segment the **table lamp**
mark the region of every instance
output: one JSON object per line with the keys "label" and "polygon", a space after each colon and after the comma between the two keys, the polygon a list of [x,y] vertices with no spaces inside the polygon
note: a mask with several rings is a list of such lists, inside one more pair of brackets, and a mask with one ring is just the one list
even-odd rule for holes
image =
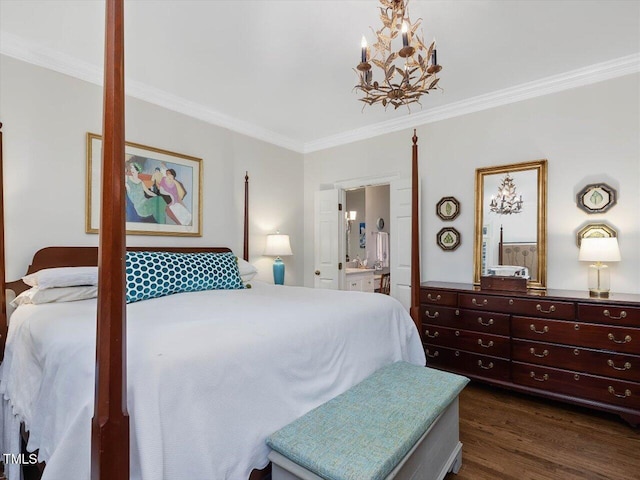
{"label": "table lamp", "polygon": [[607,238],[601,237],[593,238],[582,238],[579,255],[579,261],[585,261],[596,262],[590,265],[588,281],[589,291],[591,297],[602,298],[608,298],[610,289],[610,276],[608,267],[602,262],[619,262],[621,258],[617,238],[613,237]]}
{"label": "table lamp", "polygon": [[276,256],[273,266],[274,283],[277,285],[284,285],[285,266],[280,257],[283,256],[288,256],[292,255],[289,236],[285,234],[276,233],[267,235],[266,245],[264,253],[265,256]]}

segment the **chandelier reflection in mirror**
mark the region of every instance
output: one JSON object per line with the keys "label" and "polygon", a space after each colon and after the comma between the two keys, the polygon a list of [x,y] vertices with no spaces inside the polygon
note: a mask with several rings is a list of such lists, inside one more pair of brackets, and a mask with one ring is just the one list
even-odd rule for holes
{"label": "chandelier reflection in mirror", "polygon": [[492,195],[490,201],[490,211],[501,215],[521,213],[523,204],[522,195],[518,196],[516,193],[516,187],[511,176],[507,173],[498,189],[498,195],[496,196]]}
{"label": "chandelier reflection in mirror", "polygon": [[[373,56],[367,46],[366,38],[362,36],[361,53],[361,61],[356,70],[360,83],[353,88],[362,92],[364,96],[358,100],[370,105],[381,103],[386,109],[390,104],[397,108],[405,104],[409,110],[410,103],[419,103],[420,96],[438,88],[439,79],[436,75],[442,68],[437,62],[437,56],[435,40],[427,47],[418,32],[422,19],[417,19],[415,23],[411,22],[407,8],[409,0],[381,0],[380,17],[383,25],[380,30],[375,31],[376,40],[373,46]],[[373,65],[381,70],[382,81],[374,80]],[[400,34],[403,46],[398,50],[394,50],[392,46]]]}

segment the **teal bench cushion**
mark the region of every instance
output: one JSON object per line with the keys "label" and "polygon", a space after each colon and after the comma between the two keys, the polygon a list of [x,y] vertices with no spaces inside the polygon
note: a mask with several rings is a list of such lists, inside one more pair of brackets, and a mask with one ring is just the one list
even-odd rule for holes
{"label": "teal bench cushion", "polygon": [[318,407],[270,436],[267,440],[268,446],[299,465],[328,480],[370,480],[384,479],[402,459],[447,406],[454,400],[469,380],[462,376],[401,362],[397,362],[379,370],[363,381],[337,397]]}

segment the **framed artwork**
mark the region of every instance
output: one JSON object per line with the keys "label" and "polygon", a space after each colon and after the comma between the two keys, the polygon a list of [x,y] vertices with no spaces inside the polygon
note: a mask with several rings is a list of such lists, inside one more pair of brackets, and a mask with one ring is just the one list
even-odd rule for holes
{"label": "framed artwork", "polygon": [[443,220],[449,221],[455,219],[459,215],[460,211],[460,204],[458,200],[454,197],[444,197],[436,204],[436,214]]}
{"label": "framed artwork", "polygon": [[617,193],[615,189],[604,183],[598,184],[590,184],[584,187],[577,195],[576,199],[578,207],[589,214],[594,213],[604,213],[613,207],[617,202]]}
{"label": "framed artwork", "polygon": [[363,222],[359,224],[359,247],[362,248],[366,248],[366,234],[365,223]]}
{"label": "framed artwork", "polygon": [[577,233],[577,246],[580,247],[583,238],[606,238],[617,237],[617,231],[610,226],[604,223],[595,223],[591,224],[588,224],[581,228]]}
{"label": "framed artwork", "polygon": [[456,249],[460,244],[461,238],[460,233],[456,229],[451,227],[447,227],[440,230],[437,234],[437,242],[440,248],[446,251],[452,251]]}
{"label": "framed artwork", "polygon": [[[202,236],[202,159],[134,143],[125,142],[125,175],[124,180],[126,191],[126,233],[140,235]],[[87,133],[87,162],[86,233],[98,233],[100,222],[102,137],[96,134]]]}

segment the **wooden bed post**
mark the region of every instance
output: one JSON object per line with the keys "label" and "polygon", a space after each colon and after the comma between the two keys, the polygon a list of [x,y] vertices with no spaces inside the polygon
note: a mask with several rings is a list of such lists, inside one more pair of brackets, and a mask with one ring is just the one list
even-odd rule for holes
{"label": "wooden bed post", "polygon": [[248,170],[245,174],[244,209],[244,218],[243,241],[243,258],[245,261],[249,261],[249,226],[248,222],[249,187],[249,183]]}
{"label": "wooden bed post", "polygon": [[0,224],[3,228],[0,228],[0,301],[0,363],[3,359],[5,343],[8,329],[8,325],[6,307],[6,282],[5,259],[4,218],[4,202],[3,193],[4,189],[3,180],[3,150],[2,123],[0,123]]}
{"label": "wooden bed post", "polygon": [[99,269],[97,312],[96,374],[94,414],[92,421],[91,480],[127,480],[129,476],[129,421],[126,402],[126,315],[125,292],[125,252],[126,246],[125,223],[125,184],[124,71],[124,37],[123,0],[106,0],[106,9],[104,83],[101,212],[98,265]]}
{"label": "wooden bed post", "polygon": [[420,258],[419,251],[420,247],[419,216],[419,183],[418,160],[418,150],[416,130],[414,129],[412,152],[412,211],[411,256],[411,293],[410,314],[421,336],[420,303]]}

